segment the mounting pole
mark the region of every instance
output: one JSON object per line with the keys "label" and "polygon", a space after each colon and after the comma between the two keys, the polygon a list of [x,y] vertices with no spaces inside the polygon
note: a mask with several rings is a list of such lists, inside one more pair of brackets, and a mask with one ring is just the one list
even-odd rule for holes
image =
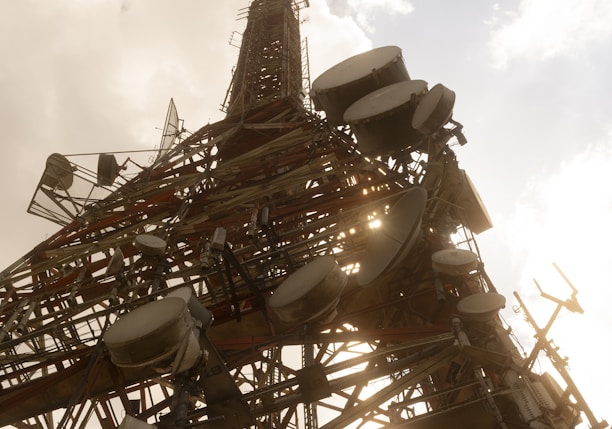
{"label": "mounting pole", "polygon": [[532,326],[536,332],[536,343],[532,351],[526,360],[524,366],[527,370],[531,369],[540,351],[544,350],[549,357],[555,368],[566,383],[567,387],[563,397],[573,396],[576,401],[579,410],[583,412],[588,419],[591,429],[604,429],[608,427],[608,423],[604,420],[600,422],[596,418],[582,395],[573,381],[567,369],[567,359],[560,356],[558,350],[546,336],[563,307],[567,308],[571,312],[583,313],[583,309],[579,304],[576,297],[578,291],[571,283],[554,262],[553,266],[572,290],[572,294],[570,299],[563,301],[544,292],[534,278],[534,281],[542,297],[543,297],[558,304],[544,329],[539,328],[531,314],[517,292],[513,293],[525,314],[527,320]]}

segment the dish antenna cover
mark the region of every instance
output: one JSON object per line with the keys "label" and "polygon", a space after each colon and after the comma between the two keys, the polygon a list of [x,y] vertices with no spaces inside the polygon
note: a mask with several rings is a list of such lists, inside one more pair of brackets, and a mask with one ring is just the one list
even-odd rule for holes
{"label": "dish antenna cover", "polygon": [[389,269],[393,268],[407,256],[420,234],[420,229],[427,199],[427,192],[422,187],[414,187],[404,193],[402,197],[393,205],[383,221],[382,228],[373,231],[366,248],[357,277],[358,284],[363,287],[370,286]]}
{"label": "dish antenna cover", "polygon": [[165,252],[167,245],[166,241],[156,236],[149,234],[140,234],[135,238],[134,243],[135,247],[139,250],[144,254],[148,256],[163,256]]}
{"label": "dish antenna cover", "polygon": [[346,109],[352,104],[367,94],[385,86],[410,79],[401,54],[401,49],[396,46],[383,46],[351,57],[337,64],[326,71],[314,80],[312,84],[310,94],[316,109],[325,111],[329,123],[334,126],[343,124],[343,116]]}
{"label": "dish antenna cover", "polygon": [[[104,334],[104,341],[110,353],[111,361],[116,365],[122,367],[144,367],[148,365],[160,365],[164,362],[174,362],[169,372],[178,373],[197,363],[202,354],[194,333],[194,320],[189,312],[188,305],[182,297],[169,297],[140,306],[119,318]],[[187,353],[189,362],[181,362]]]}
{"label": "dish antenna cover", "polygon": [[442,249],[432,254],[432,266],[435,271],[452,276],[459,276],[467,274],[478,267],[478,256],[474,253],[466,249],[460,249],[451,248],[447,249]]}
{"label": "dish antenna cover", "polygon": [[286,324],[293,324],[310,322],[326,314],[333,313],[338,303],[339,297],[347,283],[348,279],[346,274],[340,267],[332,256],[327,255],[315,259],[302,267],[287,277],[270,298],[269,305],[280,321]]}
{"label": "dish antenna cover", "polygon": [[419,99],[427,97],[427,82],[420,80],[406,80],[385,86],[366,95],[355,102],[344,112],[344,119],[351,127],[362,153],[367,156],[385,155],[395,150],[417,145],[424,135],[411,126],[412,119]]}
{"label": "dish antenna cover", "polygon": [[427,94],[423,96],[415,110],[412,120],[412,127],[425,135],[431,135],[444,126],[451,118],[455,102],[455,93],[441,84],[436,84]]}
{"label": "dish antenna cover", "polygon": [[506,300],[504,296],[493,292],[489,292],[487,293],[477,293],[463,298],[457,305],[457,309],[459,313],[468,318],[475,320],[484,321],[492,319],[501,309],[505,307]]}

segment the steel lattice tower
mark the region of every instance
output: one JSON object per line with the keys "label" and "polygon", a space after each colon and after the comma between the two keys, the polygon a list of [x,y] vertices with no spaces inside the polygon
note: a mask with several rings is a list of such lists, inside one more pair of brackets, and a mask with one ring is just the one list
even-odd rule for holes
{"label": "steel lattice tower", "polygon": [[308,2],[259,0],[252,3],[248,11],[248,22],[242,38],[242,44],[238,61],[229,91],[229,98],[226,111],[229,116],[291,96],[298,96],[304,92],[302,77],[302,60],[299,15],[299,8]]}
{"label": "steel lattice tower", "polygon": [[[550,376],[534,373],[531,367],[539,352],[556,353],[539,328],[539,345],[527,359],[519,353],[494,307],[490,314],[460,306],[468,297],[499,296],[482,263],[474,235],[490,226],[465,171],[460,170],[450,142],[462,139],[461,125],[454,121],[422,138],[416,147],[404,147],[382,156],[365,156],[349,126],[335,124],[304,107],[299,12],[309,3],[290,0],[256,0],[251,3],[237,66],[228,93],[225,119],[203,127],[182,140],[177,126],[150,167],[136,167],[133,178],[122,172],[131,167],[100,158],[97,173],[58,154],[50,156],[28,211],[56,222],[62,228],[0,273],[0,308],[0,424],[19,428],[86,427],[148,427],[144,422],[161,427],[262,428],[327,428],[360,427],[411,428],[456,427],[458,422],[478,428],[572,428],[584,417],[594,427],[608,427],[596,420],[561,364],[557,367],[567,385],[560,388]],[[140,311],[176,301],[187,286],[193,295],[181,316],[204,353],[185,370],[175,352],[146,365],[134,364],[162,334],[141,341],[142,350],[112,341],[110,330]],[[402,246],[390,265],[366,282],[358,280],[381,235],[383,255],[410,224],[410,246]],[[434,259],[443,250],[469,256],[466,265]],[[138,329],[144,330],[166,315],[149,312]],[[295,292],[314,279],[316,293],[306,298]],[[557,304],[579,312],[575,295]],[[301,280],[283,304],[281,289]],[[405,218],[422,201],[422,207],[412,224]]]}

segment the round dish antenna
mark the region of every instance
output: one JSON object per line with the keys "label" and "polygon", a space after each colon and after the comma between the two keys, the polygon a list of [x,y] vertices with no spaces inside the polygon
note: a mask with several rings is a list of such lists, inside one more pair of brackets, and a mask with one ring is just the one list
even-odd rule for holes
{"label": "round dish antenna", "polygon": [[119,318],[104,334],[104,341],[110,352],[112,362],[116,365],[122,367],[142,367],[154,364],[158,364],[166,360],[172,359],[185,337],[187,337],[194,325],[193,320],[188,310],[187,303],[179,297],[169,297],[143,305]]}
{"label": "round dish antenna", "polygon": [[389,85],[372,92],[366,95],[351,105],[344,114],[344,119],[350,126],[357,139],[360,150],[364,155],[383,155],[407,147],[414,146],[419,143],[424,135],[412,127],[412,120],[419,99],[427,95],[427,82],[420,80],[408,80]]}
{"label": "round dish antenna", "polygon": [[281,322],[289,324],[305,323],[334,313],[335,308],[338,303],[340,294],[346,285],[348,278],[332,256],[324,256],[316,259],[300,268],[284,280],[271,297],[269,303],[271,309]]}
{"label": "round dish antenna", "polygon": [[314,103],[316,109],[325,111],[329,123],[333,125],[339,125],[343,123],[343,116],[346,109],[357,100],[369,93],[390,84],[410,79],[408,72],[403,61],[400,48],[396,46],[384,46],[351,57],[337,64],[326,71],[313,81],[310,95]]}
{"label": "round dish antenna", "polygon": [[66,157],[58,153],[53,153],[47,158],[45,170],[41,180],[43,184],[53,189],[60,188],[67,191],[72,185],[74,180],[73,175],[74,170],[71,164]]}
{"label": "round dish antenna", "polygon": [[166,241],[156,236],[149,234],[142,234],[135,237],[134,243],[135,247],[139,250],[145,255],[150,256],[163,256],[165,252],[167,245]]}
{"label": "round dish antenna", "polygon": [[422,218],[427,200],[427,192],[422,187],[415,187],[405,192],[403,196],[392,206],[387,216],[383,219],[381,228],[373,231],[366,248],[357,277],[358,284],[363,287],[369,286],[383,274],[387,269],[392,268],[404,259],[409,253],[420,234]]}
{"label": "round dish antenna", "polygon": [[489,320],[497,314],[505,305],[506,300],[504,296],[493,292],[486,293],[477,293],[463,298],[457,305],[457,311],[468,318],[479,321],[484,321]]}
{"label": "round dish antenna", "polygon": [[415,110],[412,120],[412,127],[425,135],[431,135],[444,126],[450,119],[452,115],[455,101],[455,93],[441,84],[436,84],[427,94],[423,96]]}
{"label": "round dish antenna", "polygon": [[453,276],[458,276],[468,274],[478,266],[478,258],[476,254],[466,249],[445,249],[435,252],[432,256],[432,267],[434,271]]}

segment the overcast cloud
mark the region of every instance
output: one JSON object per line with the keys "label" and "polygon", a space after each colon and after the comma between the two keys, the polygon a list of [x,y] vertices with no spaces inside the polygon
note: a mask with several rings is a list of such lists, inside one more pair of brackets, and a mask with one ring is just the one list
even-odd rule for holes
{"label": "overcast cloud", "polygon": [[517,9],[508,9],[504,6],[496,5],[496,12],[490,21],[493,31],[490,46],[495,66],[503,68],[507,66],[508,62],[518,58],[526,58],[530,60],[544,60],[560,55],[583,57],[591,43],[600,43],[610,38],[612,31],[612,3],[606,0],[521,0]]}

